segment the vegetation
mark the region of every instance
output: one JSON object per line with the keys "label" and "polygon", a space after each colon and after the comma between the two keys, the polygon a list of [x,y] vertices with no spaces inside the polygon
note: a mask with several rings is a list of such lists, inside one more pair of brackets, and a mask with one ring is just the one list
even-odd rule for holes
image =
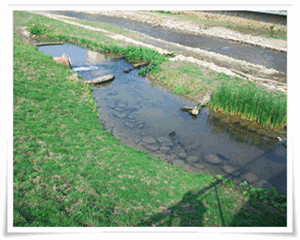
{"label": "vegetation", "polygon": [[181,13],[183,12],[177,12],[171,11],[173,12],[169,11],[159,10],[152,11],[154,10],[150,10],[150,12],[156,12],[166,14],[173,15],[177,15]]}
{"label": "vegetation", "polygon": [[46,34],[48,32],[48,28],[46,26],[39,24],[32,24],[30,28],[29,27],[29,31],[31,34],[39,36],[39,35]]}
{"label": "vegetation", "polygon": [[245,86],[246,85],[227,86],[229,85],[222,84],[217,90],[212,93],[211,99],[209,104],[215,109],[219,109],[230,114],[239,114],[244,117],[251,120],[259,122],[262,125],[266,125],[274,128],[278,126],[282,126],[286,124],[287,118],[287,100],[285,95],[281,94],[277,96],[265,90],[262,90],[257,87],[249,85]]}
{"label": "vegetation", "polygon": [[[14,33],[13,60],[13,115],[13,207],[14,227],[85,226],[245,226],[286,226],[286,212],[278,205],[271,209],[266,207],[266,203],[234,188],[233,183],[224,180],[221,184],[208,174],[191,174],[176,166],[171,166],[138,150],[122,145],[110,133],[106,132],[98,118],[98,112],[89,86],[81,81],[72,81],[67,79],[72,73],[67,67],[53,61],[51,57],[40,52],[34,47],[26,44]],[[37,15],[20,12],[14,12],[15,26],[19,26],[34,18],[38,22],[46,21],[53,31],[46,33],[73,43],[85,45],[92,49],[99,49],[118,52],[130,50],[136,53],[131,56],[153,55],[153,62],[160,62],[163,58],[158,55],[132,47],[120,47],[98,42],[104,38],[99,32],[95,38],[89,32],[91,40],[84,37],[87,32],[74,27],[74,32],[81,33],[76,36],[61,33],[67,29],[65,25]],[[161,67],[168,62],[162,62]]]}

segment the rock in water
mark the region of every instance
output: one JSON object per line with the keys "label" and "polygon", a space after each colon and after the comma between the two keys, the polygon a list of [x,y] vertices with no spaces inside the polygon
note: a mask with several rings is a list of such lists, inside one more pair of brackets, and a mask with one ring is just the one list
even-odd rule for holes
{"label": "rock in water", "polygon": [[198,115],[199,113],[199,112],[198,108],[193,108],[192,112],[191,110],[192,115]]}
{"label": "rock in water", "polygon": [[60,57],[53,57],[53,60],[57,62],[57,63],[61,63],[66,65],[68,67],[72,68],[71,61],[69,57],[64,54]]}
{"label": "rock in water", "polygon": [[240,174],[240,172],[236,169],[235,168],[228,165],[224,165],[222,169],[224,172],[230,175],[235,176],[239,176]]}
{"label": "rock in water", "polygon": [[182,159],[186,159],[187,158],[187,154],[185,153],[184,149],[180,149],[178,155],[179,158]]}
{"label": "rock in water", "polygon": [[103,83],[108,81],[112,81],[114,79],[114,75],[110,75],[112,74],[104,76],[101,77],[86,81],[87,83],[92,84],[96,84]]}
{"label": "rock in water", "polygon": [[222,159],[221,159],[215,155],[211,154],[207,155],[206,155],[204,159],[209,163],[212,164],[217,164],[215,165],[219,164],[222,164],[223,160],[222,162]]}

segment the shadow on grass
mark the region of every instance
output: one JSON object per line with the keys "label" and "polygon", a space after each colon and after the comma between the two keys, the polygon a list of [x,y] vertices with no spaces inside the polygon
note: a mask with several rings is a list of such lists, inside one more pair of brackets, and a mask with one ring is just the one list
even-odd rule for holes
{"label": "shadow on grass", "polygon": [[[162,227],[171,226],[187,226],[191,227],[196,226],[213,226],[226,227],[224,226],[233,227],[243,226],[254,227],[287,227],[287,214],[280,211],[271,204],[267,202],[265,202],[249,197],[248,201],[244,203],[237,213],[232,216],[232,213],[228,213],[228,207],[223,204],[222,194],[218,191],[220,190],[219,181],[218,182],[213,183],[197,192],[190,191],[185,194],[180,202],[165,209],[164,209],[147,220],[139,224],[139,226],[164,226]],[[203,203],[203,200],[207,197],[207,193],[214,194],[214,199],[217,205],[216,209],[213,210],[218,213],[216,218],[210,219],[204,218],[204,214],[209,210],[209,206]]]}
{"label": "shadow on grass", "polygon": [[[141,223],[139,226],[190,226],[204,226],[203,217],[207,210],[207,207],[201,202],[205,197],[206,192],[211,188],[215,188],[216,195],[218,193],[216,187],[216,182],[198,192],[188,191],[183,197],[181,201],[174,205],[166,209],[164,209],[160,212],[156,214],[149,219]],[[220,211],[220,218],[224,224],[222,210],[220,206],[221,213]]]}

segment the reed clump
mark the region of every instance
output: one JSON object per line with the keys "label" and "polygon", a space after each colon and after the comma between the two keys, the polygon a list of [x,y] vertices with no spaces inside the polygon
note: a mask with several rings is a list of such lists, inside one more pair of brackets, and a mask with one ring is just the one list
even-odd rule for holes
{"label": "reed clump", "polygon": [[213,91],[209,105],[211,105],[215,111],[218,110],[228,113],[232,115],[239,115],[244,118],[257,122],[263,126],[269,127],[273,129],[282,127],[286,124],[287,120],[287,100],[285,94],[275,94],[251,85],[237,85],[235,86],[222,84],[214,91]]}

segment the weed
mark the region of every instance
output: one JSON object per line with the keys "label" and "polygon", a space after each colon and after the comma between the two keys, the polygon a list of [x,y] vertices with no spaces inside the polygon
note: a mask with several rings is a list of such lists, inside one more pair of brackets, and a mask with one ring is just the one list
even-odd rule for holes
{"label": "weed", "polygon": [[281,127],[286,124],[287,116],[287,102],[286,97],[282,94],[276,96],[264,90],[262,90],[255,86],[247,85],[240,85],[234,86],[222,84],[212,94],[211,99],[209,103],[213,108],[221,110],[230,114],[239,114],[244,117],[249,119],[254,120],[264,126],[269,126],[272,128]]}
{"label": "weed", "polygon": [[138,73],[138,74],[145,76],[143,75],[146,75],[147,71],[147,67],[142,68]]}
{"label": "weed", "polygon": [[39,24],[35,24],[29,28],[29,32],[34,35],[38,35],[36,36],[41,35],[47,33],[49,30],[46,26]]}

